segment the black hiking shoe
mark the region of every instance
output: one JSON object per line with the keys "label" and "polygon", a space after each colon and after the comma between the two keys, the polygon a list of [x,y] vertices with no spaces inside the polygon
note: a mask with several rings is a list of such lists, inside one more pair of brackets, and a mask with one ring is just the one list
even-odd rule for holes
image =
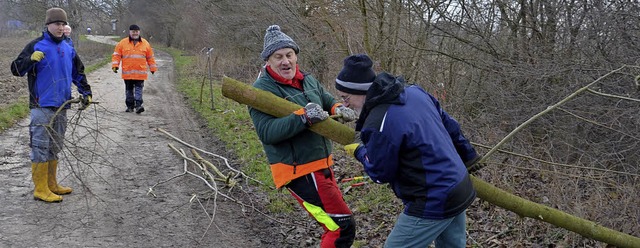
{"label": "black hiking shoe", "polygon": [[128,108],[124,111],[127,112],[134,112],[134,109],[132,108]]}
{"label": "black hiking shoe", "polygon": [[144,107],[140,106],[141,107],[137,107],[135,110],[137,114],[139,114],[145,111]]}

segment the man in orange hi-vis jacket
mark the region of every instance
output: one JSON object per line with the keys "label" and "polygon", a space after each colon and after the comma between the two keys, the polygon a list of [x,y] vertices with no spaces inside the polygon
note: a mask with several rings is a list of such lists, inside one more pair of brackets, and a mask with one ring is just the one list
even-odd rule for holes
{"label": "man in orange hi-vis jacket", "polygon": [[147,68],[153,75],[157,70],[157,66],[154,57],[154,53],[152,48],[148,41],[140,36],[140,27],[134,24],[129,27],[129,37],[122,39],[116,46],[112,58],[112,71],[117,74],[120,65],[122,62],[122,77],[125,83],[125,92],[126,96],[125,101],[127,107],[126,112],[135,112],[138,114],[144,112],[142,94],[145,80],[147,79]]}

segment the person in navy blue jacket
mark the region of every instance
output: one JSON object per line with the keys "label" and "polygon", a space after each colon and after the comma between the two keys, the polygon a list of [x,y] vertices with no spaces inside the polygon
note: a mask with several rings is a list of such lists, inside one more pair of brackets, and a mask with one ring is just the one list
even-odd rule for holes
{"label": "person in navy blue jacket", "polygon": [[365,171],[375,183],[388,183],[396,196],[403,201],[404,208],[385,243],[385,247],[428,247],[434,240],[436,247],[466,247],[466,221],[465,212],[476,196],[466,165],[475,163],[480,157],[461,131],[459,124],[442,109],[437,99],[416,85],[407,85],[402,78],[383,72],[376,75],[372,68],[373,63],[367,55],[360,54],[350,56],[345,59],[343,68],[337,77],[335,85],[346,106],[359,112],[359,118],[356,124],[356,131],[360,132],[360,142],[344,146],[345,150],[363,164]]}
{"label": "person in navy blue jacket", "polygon": [[74,46],[73,41],[71,37],[71,34],[72,30],[71,26],[67,24],[67,25],[64,26],[64,40],[69,43],[73,48]]}
{"label": "person in navy blue jacket", "polygon": [[72,83],[76,85],[79,93],[82,97],[81,109],[86,108],[92,101],[92,92],[84,72],[84,66],[74,48],[68,43],[64,41],[64,27],[67,23],[67,14],[63,9],[57,8],[47,9],[45,21],[46,27],[41,36],[28,43],[11,65],[12,74],[21,77],[27,74],[28,78],[30,117],[30,144],[31,150],[30,157],[32,164],[32,177],[35,186],[33,198],[47,202],[58,202],[63,200],[60,195],[72,193],[72,189],[58,184],[56,178],[58,162],[58,154],[62,149],[67,122],[67,115],[66,110],[70,106],[63,104],[72,98]]}

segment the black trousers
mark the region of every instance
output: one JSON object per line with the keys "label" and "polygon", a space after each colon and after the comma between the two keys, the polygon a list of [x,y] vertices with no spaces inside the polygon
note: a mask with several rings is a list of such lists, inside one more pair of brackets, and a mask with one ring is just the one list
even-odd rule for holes
{"label": "black trousers", "polygon": [[126,95],[125,101],[127,108],[136,108],[142,106],[143,100],[143,94],[144,80],[124,80],[125,84],[125,97]]}

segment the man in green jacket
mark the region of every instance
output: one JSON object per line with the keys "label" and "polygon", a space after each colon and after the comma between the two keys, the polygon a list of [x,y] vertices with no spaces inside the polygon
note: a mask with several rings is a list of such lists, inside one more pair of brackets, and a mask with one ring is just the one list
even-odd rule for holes
{"label": "man in green jacket", "polygon": [[263,145],[270,164],[273,178],[277,188],[286,187],[300,204],[325,230],[322,236],[321,247],[350,247],[355,237],[355,223],[352,217],[352,213],[346,204],[338,187],[331,167],[334,163],[332,156],[332,144],[330,140],[309,130],[311,126],[328,118],[330,114],[341,116],[344,121],[352,121],[356,119],[356,113],[335,100],[314,77],[301,71],[297,63],[298,46],[292,39],[281,31],[279,26],[273,25],[267,29],[264,40],[264,47],[261,56],[266,63],[253,87],[268,91],[278,96],[300,105],[305,106],[287,116],[278,118],[252,108],[249,109],[256,131]]}

